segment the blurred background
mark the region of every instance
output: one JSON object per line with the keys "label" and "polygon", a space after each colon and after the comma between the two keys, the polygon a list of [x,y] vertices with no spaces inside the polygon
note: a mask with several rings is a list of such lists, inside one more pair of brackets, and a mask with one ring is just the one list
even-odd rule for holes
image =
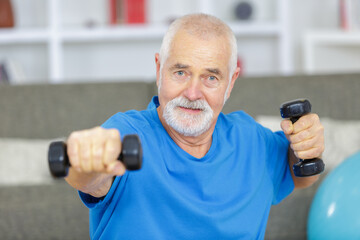
{"label": "blurred background", "polygon": [[[308,98],[324,124],[326,148],[323,157],[327,168],[313,187],[296,191],[279,205],[272,207],[265,236],[266,240],[311,239],[312,234],[324,231],[331,235],[317,239],[350,239],[345,237],[334,237],[334,232],[353,234],[353,239],[360,239],[360,228],[359,213],[353,209],[359,209],[360,192],[358,165],[349,165],[350,171],[343,172],[337,182],[344,185],[328,184],[327,189],[332,195],[325,195],[328,205],[321,202],[320,207],[312,208],[313,216],[325,217],[316,223],[308,221],[311,205],[318,188],[338,165],[357,152],[360,160],[360,0],[145,0],[0,0],[0,239],[89,239],[88,209],[80,202],[76,191],[62,180],[54,180],[48,171],[47,152],[51,140],[65,139],[73,131],[98,126],[115,113],[135,109],[145,109],[151,97],[157,94],[154,54],[159,51],[163,36],[169,24],[178,17],[188,13],[201,12],[212,14],[227,22],[234,32],[238,42],[238,61],[241,68],[241,77],[234,86],[231,97],[224,107],[224,113],[243,109],[263,125],[277,131],[280,123],[279,106],[283,102],[298,98]],[[359,179],[345,182],[347,176]],[[309,231],[308,222],[317,229]]]}
{"label": "blurred background", "polygon": [[[243,76],[256,76],[329,73],[360,72],[360,0],[354,0],[221,0],[90,0],[1,0],[11,4],[11,10],[3,2],[0,11],[0,61],[2,70],[1,81],[17,84],[48,83],[57,83],[125,81],[155,81],[154,53],[159,51],[162,37],[169,23],[176,18],[188,13],[201,12],[212,14],[229,23],[238,40],[239,47],[238,54]],[[13,22],[9,21],[12,16]]]}

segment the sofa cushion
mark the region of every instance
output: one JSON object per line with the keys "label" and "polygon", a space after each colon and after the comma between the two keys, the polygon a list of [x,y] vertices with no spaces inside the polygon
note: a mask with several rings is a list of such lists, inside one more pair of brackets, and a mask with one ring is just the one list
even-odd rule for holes
{"label": "sofa cushion", "polygon": [[129,83],[104,83],[82,84],[40,85],[32,85],[0,86],[0,137],[29,138],[54,138],[66,136],[73,131],[101,125],[105,120],[115,113],[134,109],[141,110],[145,108],[151,99],[153,92],[153,84],[149,83],[135,82]]}
{"label": "sofa cushion", "polygon": [[25,186],[0,186],[0,238],[5,239],[20,240],[25,239],[29,240],[66,239],[89,239],[89,223],[88,210],[82,203],[78,197],[76,190],[69,186],[63,179],[52,184]]}
{"label": "sofa cushion", "polygon": [[0,143],[0,225],[1,239],[89,239],[89,226],[88,211],[79,198],[76,190],[69,186],[63,179],[55,180],[51,177],[48,169],[47,156],[48,147],[51,140],[27,139],[7,139],[1,138]]}
{"label": "sofa cushion", "polygon": [[50,143],[50,140],[29,139],[16,139],[0,138],[0,185],[14,185],[12,186],[25,185],[50,184],[54,181],[51,176],[48,169],[47,156],[48,147]]}

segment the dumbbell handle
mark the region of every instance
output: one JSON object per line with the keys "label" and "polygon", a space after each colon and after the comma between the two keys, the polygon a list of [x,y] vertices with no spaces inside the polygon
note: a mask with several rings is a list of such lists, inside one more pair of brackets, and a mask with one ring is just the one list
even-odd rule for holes
{"label": "dumbbell handle", "polygon": [[[56,141],[51,143],[49,147],[48,156],[49,169],[52,175],[57,178],[60,177],[67,177],[69,167],[71,166],[67,152],[67,146],[65,142],[60,141]],[[127,170],[137,170],[141,168],[142,164],[142,149],[139,137],[136,135],[127,135],[123,138],[122,145],[122,151],[117,159],[123,162]]]}
{"label": "dumbbell handle", "polygon": [[[293,124],[301,117],[311,112],[311,106],[310,102],[306,99],[295,99],[297,100],[290,101],[282,104],[280,108],[280,113],[283,118],[289,118]],[[319,174],[324,171],[325,165],[321,158],[314,158],[312,159],[298,159],[300,161],[293,165],[293,169],[295,176],[300,177],[304,177],[311,176]]]}

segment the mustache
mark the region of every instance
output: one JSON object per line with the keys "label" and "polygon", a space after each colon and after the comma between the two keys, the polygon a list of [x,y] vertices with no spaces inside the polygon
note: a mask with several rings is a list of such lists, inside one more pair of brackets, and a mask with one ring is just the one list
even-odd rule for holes
{"label": "mustache", "polygon": [[181,107],[191,109],[193,109],[205,111],[211,111],[211,109],[208,103],[204,100],[198,100],[192,101],[184,97],[180,96],[170,101],[173,106],[177,107]]}
{"label": "mustache", "polygon": [[[178,97],[173,99],[166,104],[164,111],[163,116],[168,125],[172,127],[176,131],[185,136],[198,136],[208,130],[211,124],[211,121],[213,117],[213,111],[209,104],[208,104],[206,100],[196,100],[192,101],[187,98],[183,96]],[[179,111],[178,107],[186,108],[191,109],[197,109],[201,111],[200,113],[195,115],[184,113],[183,111]]]}

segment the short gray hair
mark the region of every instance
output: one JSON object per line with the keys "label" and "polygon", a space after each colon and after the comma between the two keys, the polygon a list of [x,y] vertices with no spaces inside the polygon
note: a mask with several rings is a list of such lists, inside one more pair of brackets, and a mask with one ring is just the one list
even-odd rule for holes
{"label": "short gray hair", "polygon": [[221,20],[213,16],[201,13],[199,14],[189,14],[175,20],[169,27],[163,39],[159,54],[160,66],[160,78],[159,87],[160,89],[162,75],[161,72],[164,64],[168,57],[170,49],[173,39],[176,34],[180,29],[184,29],[191,34],[199,37],[205,39],[209,37],[216,36],[224,36],[228,39],[230,46],[231,54],[229,64],[229,81],[231,81],[231,77],[235,71],[237,66],[237,44],[236,39],[230,27]]}

